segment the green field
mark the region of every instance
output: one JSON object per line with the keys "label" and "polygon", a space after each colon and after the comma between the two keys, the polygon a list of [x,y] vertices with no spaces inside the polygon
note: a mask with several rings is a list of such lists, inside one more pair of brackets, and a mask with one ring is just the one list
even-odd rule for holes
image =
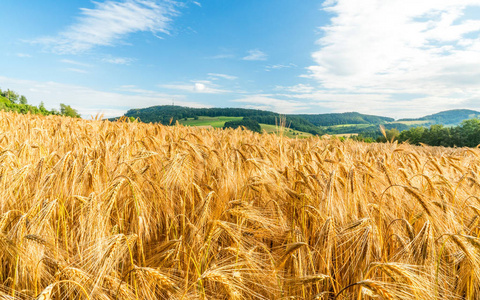
{"label": "green field", "polygon": [[413,125],[419,125],[426,124],[432,122],[429,120],[416,120],[414,121],[398,121],[388,123],[390,124],[402,124],[410,126]]}
{"label": "green field", "polygon": [[[210,126],[214,128],[222,128],[226,122],[236,120],[240,120],[244,117],[227,117],[223,116],[217,117],[213,117],[201,116],[196,120],[193,118],[189,118],[186,120],[179,120],[179,123],[185,126]],[[283,128],[283,134],[290,138],[300,137],[298,138],[306,138],[312,136],[312,134],[291,129],[287,128]],[[278,133],[278,127],[274,125],[260,124],[263,132],[272,133]]]}
{"label": "green field", "polygon": [[[300,138],[305,138],[310,137],[313,135],[312,134],[295,130],[288,128],[283,127],[283,134],[288,137],[291,138],[299,137]],[[281,131],[278,126],[274,125],[260,124],[261,126],[262,131],[264,131],[268,133],[278,133]]]}
{"label": "green field", "polygon": [[370,126],[373,124],[338,124],[340,125],[335,125],[329,126],[327,127],[334,128],[339,128],[350,127],[361,128],[365,128]]}
{"label": "green field", "polygon": [[183,120],[179,120],[179,123],[186,126],[211,126],[215,128],[220,128],[224,126],[225,122],[236,120],[240,120],[244,118],[242,117],[226,117],[222,116],[218,117],[214,117],[200,116],[197,121],[193,118],[188,118],[187,120],[181,119]]}

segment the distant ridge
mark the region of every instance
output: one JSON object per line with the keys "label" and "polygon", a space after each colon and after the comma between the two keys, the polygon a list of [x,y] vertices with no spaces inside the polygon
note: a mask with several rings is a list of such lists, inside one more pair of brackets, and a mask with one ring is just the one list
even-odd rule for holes
{"label": "distant ridge", "polygon": [[356,112],[346,112],[344,113],[339,113],[317,114],[300,114],[294,115],[304,118],[313,124],[317,126],[329,126],[349,124],[370,124],[374,125],[381,124],[388,122],[392,122],[395,120],[392,118],[380,116],[363,114]]}
{"label": "distant ridge", "polygon": [[447,125],[459,125],[463,120],[475,118],[480,118],[480,112],[478,111],[466,109],[455,109],[451,110],[448,110],[429,115],[419,118],[410,118],[400,119],[397,121],[428,121],[426,125],[438,124]]}

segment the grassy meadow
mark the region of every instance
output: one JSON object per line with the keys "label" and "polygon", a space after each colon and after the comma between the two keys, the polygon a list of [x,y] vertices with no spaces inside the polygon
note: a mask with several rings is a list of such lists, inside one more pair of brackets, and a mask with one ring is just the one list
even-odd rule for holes
{"label": "grassy meadow", "polygon": [[303,139],[238,130],[227,130],[121,122],[91,121],[54,116],[47,117],[0,112],[0,299],[351,299],[480,299],[480,206],[479,149],[426,147],[392,144],[372,144],[315,137]]}
{"label": "grassy meadow", "polygon": [[179,123],[185,126],[210,126],[214,128],[222,128],[226,122],[230,121],[239,120],[243,119],[243,117],[224,117],[226,116],[214,117],[201,116],[196,120],[193,118],[189,118],[186,120],[183,119],[179,120]]}
{"label": "grassy meadow", "polygon": [[261,129],[267,133],[271,133],[280,134],[290,138],[305,138],[310,137],[313,135],[312,134],[305,132],[299,131],[285,127],[275,125],[263,124],[259,124],[261,125]]}

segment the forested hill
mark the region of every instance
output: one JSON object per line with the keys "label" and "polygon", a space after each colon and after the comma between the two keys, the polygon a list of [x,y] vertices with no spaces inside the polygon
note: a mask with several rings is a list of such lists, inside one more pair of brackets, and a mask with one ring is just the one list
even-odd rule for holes
{"label": "forested hill", "polygon": [[395,128],[400,131],[419,126],[426,126],[436,124],[451,126],[459,125],[463,120],[474,118],[480,118],[480,112],[472,110],[462,109],[445,111],[435,114],[416,119],[403,119],[396,121],[392,118],[380,116],[363,114],[355,112],[319,114],[295,114],[283,115],[269,111],[239,108],[193,108],[170,105],[163,106],[156,106],[140,109],[130,109],[124,116],[136,118],[145,123],[161,123],[165,125],[174,125],[178,121],[184,121],[188,119],[196,119],[204,117],[209,117],[213,118],[222,117],[244,117],[262,124],[275,125],[279,124],[282,120],[286,126],[292,129],[313,134],[335,134],[358,133],[368,136],[376,136],[381,134],[378,125],[382,124],[387,129],[391,129]]}
{"label": "forested hill", "polygon": [[454,125],[458,125],[464,120],[475,118],[480,118],[480,112],[474,110],[462,109],[456,109],[444,111],[434,114],[415,119],[401,119],[397,121],[428,121],[427,125],[428,124],[433,124]]}
{"label": "forested hill", "polygon": [[317,126],[330,126],[348,124],[370,124],[374,125],[383,124],[387,122],[392,122],[395,120],[393,118],[371,115],[362,114],[357,112],[348,112],[344,113],[340,113],[318,114],[306,114],[290,115],[293,116],[297,116],[305,119],[311,123]]}
{"label": "forested hill", "polygon": [[[269,111],[251,109],[235,108],[193,108],[169,105],[162,106],[156,106],[140,109],[132,109],[126,112],[124,116],[128,117],[139,118],[141,122],[151,123],[161,123],[165,125],[171,124],[175,124],[176,121],[186,118],[193,118],[202,116],[213,117],[225,116],[228,117],[247,117],[260,123],[274,125],[278,124],[282,118],[280,114]],[[322,130],[305,119],[300,117],[287,115],[285,125],[293,129],[314,134],[323,134]]]}
{"label": "forested hill", "polygon": [[155,106],[139,109],[130,109],[124,115],[128,117],[140,118],[142,122],[154,122],[169,123],[171,118],[175,119],[192,118],[198,116],[219,117],[217,116],[240,117],[267,116],[278,116],[278,114],[272,112],[252,109],[234,108],[194,108],[170,105],[165,105],[161,106]]}

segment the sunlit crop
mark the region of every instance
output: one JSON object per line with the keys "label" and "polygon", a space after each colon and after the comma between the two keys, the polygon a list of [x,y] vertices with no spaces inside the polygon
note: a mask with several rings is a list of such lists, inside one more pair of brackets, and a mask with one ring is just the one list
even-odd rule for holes
{"label": "sunlit crop", "polygon": [[480,298],[480,177],[479,149],[419,147],[393,143],[371,144],[314,137],[302,140],[238,130],[205,129],[124,122],[90,121],[61,117],[45,117],[0,112],[0,299],[476,299]]}

